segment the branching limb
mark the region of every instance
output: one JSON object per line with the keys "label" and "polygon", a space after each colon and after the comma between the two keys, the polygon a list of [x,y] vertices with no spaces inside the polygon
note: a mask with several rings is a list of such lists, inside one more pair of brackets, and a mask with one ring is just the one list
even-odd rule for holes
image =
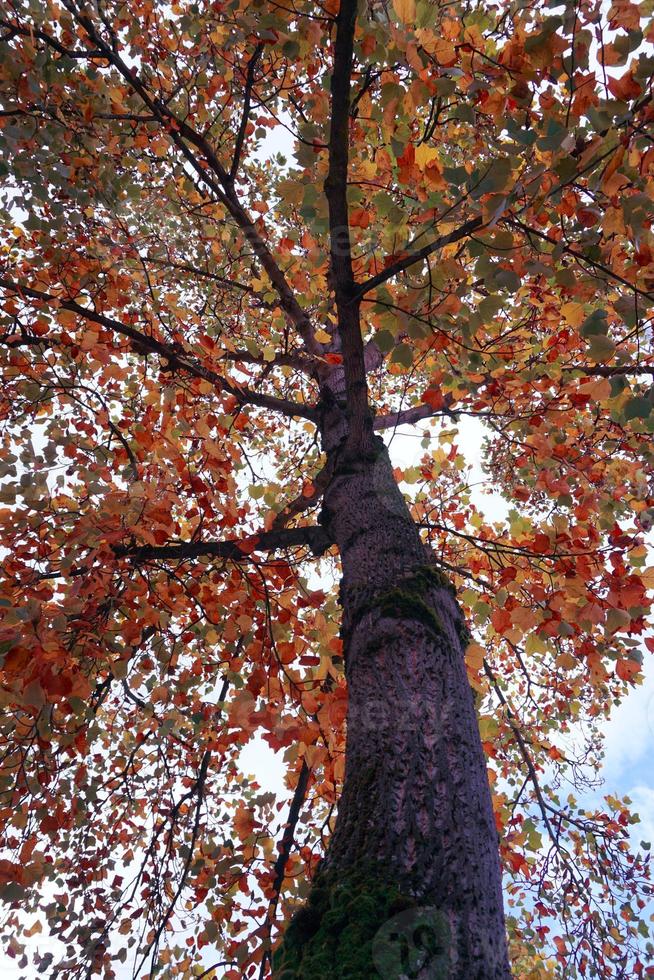
{"label": "branching limb", "polygon": [[193,542],[155,546],[117,546],[114,550],[117,557],[130,558],[135,564],[155,560],[186,560],[206,556],[240,561],[247,560],[253,551],[269,551],[307,544],[315,555],[320,555],[333,544],[323,527],[319,526],[293,528],[281,528],[254,534],[250,537],[216,542]]}
{"label": "branching limb", "polygon": [[72,300],[64,299],[10,280],[0,276],[0,286],[23,298],[34,299],[70,311],[130,340],[134,351],[145,354],[155,354],[165,359],[169,366],[211,383],[214,387],[235,397],[240,405],[249,404],[271,409],[291,417],[297,416],[317,421],[318,412],[310,406],[252,391],[240,385],[234,384],[170,344],[158,340],[139,331],[128,325],[83,306]]}
{"label": "branching limb", "polygon": [[537,238],[548,243],[589,266],[608,278],[620,283],[634,293],[642,296],[654,303],[654,293],[643,290],[637,286],[599,262],[554,238],[543,232],[528,225],[516,218],[508,218],[506,224],[519,228],[528,236],[532,235]]}
{"label": "branching limb", "polygon": [[285,876],[285,868],[294,843],[296,828],[300,813],[306,797],[311,770],[304,759],[289,811],[289,815],[284,830],[278,856],[273,869],[274,876],[272,887],[273,893],[270,903],[267,918],[268,947],[265,951],[261,965],[260,980],[265,976],[267,963],[270,959],[270,933],[275,916],[281,890]]}
{"label": "branching limb", "polygon": [[633,364],[631,365],[576,365],[564,366],[561,370],[570,371],[579,371],[589,376],[597,376],[607,378],[622,376],[639,375],[648,374],[654,377],[654,365],[647,365]]}
{"label": "branching limb", "polygon": [[389,265],[383,271],[357,286],[353,299],[360,300],[364,295],[411,266],[423,260],[436,251],[448,245],[456,242],[468,236],[473,232],[479,229],[484,223],[483,218],[479,216],[470,220],[446,235],[440,237],[418,250],[408,253]]}
{"label": "branching limb", "polygon": [[439,409],[435,409],[426,403],[405,410],[374,418],[374,430],[382,430],[390,428],[395,428],[404,424],[412,424],[425,419],[446,416],[455,418],[457,413],[451,410],[446,404]]}
{"label": "branching limb", "polygon": [[235,179],[239,166],[249,118],[251,103],[251,98],[254,81],[254,75],[256,67],[264,47],[263,43],[259,43],[255,48],[253,55],[248,62],[242,114],[239,129],[236,140],[233,160],[229,176],[232,181]]}
{"label": "branching limb", "polygon": [[285,528],[290,520],[294,517],[315,505],[323,495],[332,477],[335,467],[335,457],[330,457],[328,461],[313,479],[313,490],[309,495],[302,494],[286,506],[283,511],[278,514],[273,522],[272,529],[280,529]]}
{"label": "branching limb", "polygon": [[[176,116],[168,104],[150,92],[147,85],[134,66],[130,67],[121,57],[116,49],[101,37],[89,16],[80,12],[69,0],[64,0],[64,4],[107,62],[114,66],[130,89],[136,93],[166,131],[171,141],[179,150],[205,186],[209,187],[236,223],[253,249],[279,297],[279,304],[304,341],[306,347],[311,353],[320,354],[320,346],[314,337],[312,324],[308,315],[301,307],[292,288],[259,229],[262,219],[255,224],[241,203],[234,188],[234,180],[218,158],[214,149],[206,137],[192,128],[184,118]],[[191,145],[201,154],[201,160],[190,150]],[[49,44],[51,35],[45,34],[42,39]]]}
{"label": "branching limb", "polygon": [[372,431],[364,350],[360,321],[360,301],[354,279],[349,228],[349,211],[347,197],[349,159],[351,78],[354,60],[354,41],[357,13],[357,0],[341,0],[337,18],[331,79],[331,102],[329,152],[329,167],[324,189],[328,204],[330,237],[330,277],[335,293],[339,333],[343,361],[348,419],[348,444],[351,452],[360,452],[368,447]]}

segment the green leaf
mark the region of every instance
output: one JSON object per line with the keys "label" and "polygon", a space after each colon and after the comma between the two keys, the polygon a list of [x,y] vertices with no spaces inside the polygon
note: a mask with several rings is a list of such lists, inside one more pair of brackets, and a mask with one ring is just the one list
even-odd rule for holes
{"label": "green leaf", "polygon": [[402,365],[408,368],[412,366],[414,352],[412,347],[407,344],[399,344],[394,349],[391,356],[391,361]]}
{"label": "green leaf", "polygon": [[589,353],[592,359],[596,361],[600,361],[608,359],[615,352],[616,346],[614,342],[608,337],[602,334],[598,334],[590,337],[589,342]]}
{"label": "green leaf", "polygon": [[628,386],[628,382],[624,375],[617,375],[610,378],[611,394],[611,398],[618,397]]}
{"label": "green leaf", "polygon": [[512,161],[510,157],[501,157],[493,162],[484,176],[476,187],[471,188],[471,196],[476,199],[487,193],[493,193],[504,189],[512,173]]}
{"label": "green leaf", "polygon": [[382,353],[387,353],[393,349],[396,343],[394,335],[389,330],[381,330],[375,334],[374,339],[377,345]]}
{"label": "green leaf", "polygon": [[608,330],[607,313],[604,309],[599,309],[592,312],[583,322],[580,328],[581,337],[590,337],[596,335],[606,334]]}
{"label": "green leaf", "polygon": [[636,418],[645,419],[649,417],[653,410],[652,402],[645,396],[639,395],[630,399],[626,404],[624,410],[624,419],[631,420]]}
{"label": "green leaf", "polygon": [[521,278],[513,269],[501,269],[495,276],[495,283],[503,289],[509,292],[513,293],[517,291],[521,284]]}
{"label": "green leaf", "polygon": [[479,303],[478,310],[483,322],[488,323],[503,306],[503,300],[497,296],[487,296]]}

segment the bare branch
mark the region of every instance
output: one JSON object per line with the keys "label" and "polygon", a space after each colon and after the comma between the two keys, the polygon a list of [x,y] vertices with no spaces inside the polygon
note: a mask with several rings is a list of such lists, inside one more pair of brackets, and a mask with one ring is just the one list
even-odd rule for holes
{"label": "bare branch", "polygon": [[455,417],[457,413],[453,411],[446,406],[436,409],[425,403],[399,412],[377,417],[374,420],[374,430],[383,430],[389,428],[395,428],[404,424],[413,424],[424,419],[444,416]]}
{"label": "bare branch", "polygon": [[350,93],[354,54],[354,38],[357,14],[357,0],[341,0],[337,18],[331,79],[331,106],[328,173],[324,186],[329,212],[330,244],[330,278],[334,286],[345,383],[348,419],[348,445],[352,451],[358,452],[366,448],[372,434],[364,350],[360,321],[360,299],[356,294],[352,262],[347,193],[349,157],[350,121]]}
{"label": "bare branch", "polygon": [[532,235],[560,249],[565,253],[590,266],[607,277],[625,286],[631,291],[646,298],[654,303],[654,294],[641,289],[604,265],[578,251],[571,246],[567,245],[543,232],[528,225],[516,218],[508,218],[505,224],[519,228],[528,235]]}
{"label": "bare branch", "polygon": [[324,493],[333,475],[335,467],[335,459],[333,455],[312,480],[314,490],[308,495],[302,494],[286,506],[276,517],[272,526],[274,530],[284,528],[293,517],[303,512],[316,504]]}
{"label": "bare branch", "polygon": [[250,111],[252,90],[254,81],[254,74],[256,66],[264,47],[263,43],[259,43],[256,47],[247,67],[247,73],[242,114],[236,141],[233,160],[229,176],[232,181],[235,179],[240,162]]}
{"label": "bare branch", "polygon": [[[310,770],[304,758],[293,797],[278,854],[273,870],[274,875],[272,887],[273,894],[270,903],[267,918],[268,940],[278,904],[281,889],[285,876],[285,868],[294,843],[295,832],[300,813],[306,797],[310,775]],[[270,956],[270,950],[266,949],[264,953],[261,969],[260,978],[265,976],[266,963]]]}
{"label": "bare branch", "polygon": [[[176,116],[167,103],[150,93],[147,86],[134,67],[129,67],[114,48],[105,42],[98,33],[90,17],[80,13],[71,3],[65,3],[67,8],[108,62],[114,66],[129,87],[136,93],[165,129],[171,141],[178,148],[204,184],[209,187],[237,224],[252,247],[279,297],[280,305],[302,338],[309,352],[318,354],[322,351],[314,336],[310,318],[300,305],[282,270],[276,261],[266,241],[239,200],[234,188],[234,181],[219,159],[207,138],[192,128],[185,119]],[[199,160],[189,148],[189,143],[202,154],[204,161]],[[43,41],[50,43],[50,35],[43,33]],[[219,179],[216,183],[209,170]]]}

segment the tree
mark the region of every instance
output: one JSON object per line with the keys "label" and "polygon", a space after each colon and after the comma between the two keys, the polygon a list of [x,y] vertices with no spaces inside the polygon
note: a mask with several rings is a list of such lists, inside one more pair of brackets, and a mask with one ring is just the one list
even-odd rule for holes
{"label": "tree", "polygon": [[[10,957],[46,972],[54,958],[26,941],[46,926],[62,947],[57,977],[116,976],[121,963],[157,976],[294,977],[508,977],[551,977],[648,975],[648,846],[631,850],[629,802],[608,795],[603,809],[583,801],[601,760],[601,721],[641,676],[642,644],[654,581],[643,538],[654,520],[652,305],[654,301],[651,4],[440,4],[417,0],[171,3],[142,0],[2,0],[0,136],[6,210],[2,259],[2,543],[2,809],[6,848],[0,867]],[[486,474],[509,504],[506,520],[487,520],[469,483],[459,443],[466,418],[484,422]],[[285,757],[290,809],[242,774],[238,756],[256,734]],[[420,459],[394,470],[382,432],[423,421]],[[291,158],[265,152],[269,132],[286,135]],[[503,917],[500,857],[509,911]]]}

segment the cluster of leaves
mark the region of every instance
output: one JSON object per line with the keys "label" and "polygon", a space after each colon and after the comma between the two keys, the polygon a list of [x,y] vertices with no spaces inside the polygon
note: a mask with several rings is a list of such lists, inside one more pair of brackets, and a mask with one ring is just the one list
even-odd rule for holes
{"label": "cluster of leaves", "polygon": [[[0,889],[8,908],[9,953],[25,966],[32,946],[23,910],[40,913],[63,950],[64,973],[114,975],[117,961],[183,976],[202,973],[217,949],[227,977],[265,973],[277,923],[302,895],[329,831],[342,777],[346,695],[333,580],[337,555],[320,561],[300,534],[325,485],[318,435],[320,378],[339,368],[326,196],[334,26],[339,4],[243,2],[3,2],[0,7],[0,164],[7,207],[0,260],[3,466],[2,521],[2,822],[7,849],[0,865]],[[398,473],[429,543],[455,581],[475,638],[466,655],[479,709],[511,902],[512,961],[522,976],[643,976],[649,948],[645,917],[647,855],[630,851],[628,802],[609,798],[605,809],[588,811],[576,799],[600,763],[598,723],[640,678],[654,575],[646,566],[645,535],[654,521],[653,194],[651,4],[502,5],[370,0],[357,23],[350,116],[349,233],[368,349],[376,353],[370,384],[379,429],[432,417],[439,425],[417,465]],[[466,417],[488,426],[487,471],[512,507],[505,522],[489,522],[471,499],[457,428]],[[257,735],[284,756],[295,824],[282,832],[287,809],[241,773],[239,753]],[[264,152],[271,133],[289,146],[288,158]]]}

